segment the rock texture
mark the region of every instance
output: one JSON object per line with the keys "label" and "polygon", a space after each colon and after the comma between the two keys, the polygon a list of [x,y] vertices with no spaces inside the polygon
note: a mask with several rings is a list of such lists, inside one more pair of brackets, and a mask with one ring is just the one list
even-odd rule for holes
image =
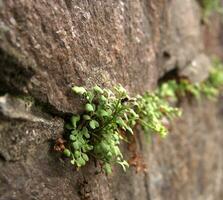
{"label": "rock texture", "polygon": [[[205,49],[206,53],[210,55],[211,56],[216,56],[222,59],[223,59],[223,55],[222,51],[223,43],[222,38],[223,34],[222,29],[223,31],[222,17],[221,15],[217,13],[213,13],[209,18],[209,19],[202,27],[204,41]],[[211,40],[209,39],[212,38]]]}
{"label": "rock texture", "polygon": [[[136,174],[134,169],[130,169],[125,175],[118,166],[112,175],[108,177],[100,173],[97,164],[93,160],[80,171],[75,171],[66,160],[61,159],[60,155],[53,151],[54,140],[63,134],[63,126],[66,116],[81,109],[81,102],[71,94],[70,87],[74,84],[90,87],[96,83],[107,87],[120,83],[132,93],[140,92],[153,89],[160,78],[172,70],[183,72],[199,81],[206,77],[210,60],[203,54],[204,50],[201,25],[201,10],[196,0],[138,0],[134,1],[110,0],[55,0],[0,0],[0,86],[0,163],[0,200],[13,199],[114,199],[126,200],[133,199],[141,200],[146,199],[164,200],[205,199],[220,200],[222,195],[223,172],[221,126],[222,115],[214,104],[209,102],[196,103],[184,101],[185,114],[173,128],[169,138],[163,142],[154,136],[151,144],[146,143],[141,133],[136,141],[138,152],[143,155],[148,171]],[[190,72],[194,62],[201,63],[205,70],[200,65],[196,67],[199,77]],[[128,156],[127,147],[123,147]]]}
{"label": "rock texture", "polygon": [[193,199],[197,199],[201,200],[206,199],[222,199],[222,187],[223,175],[222,177],[223,165],[223,161],[222,157],[223,147],[222,148],[223,140],[221,137],[222,133],[222,110],[215,106],[209,102],[192,102],[184,101],[181,106],[184,110],[184,115],[173,127],[172,132],[167,140],[159,142],[159,138],[154,140],[149,161],[151,167],[150,174],[150,182],[151,188],[150,193],[152,197],[151,199],[172,199],[176,200]]}

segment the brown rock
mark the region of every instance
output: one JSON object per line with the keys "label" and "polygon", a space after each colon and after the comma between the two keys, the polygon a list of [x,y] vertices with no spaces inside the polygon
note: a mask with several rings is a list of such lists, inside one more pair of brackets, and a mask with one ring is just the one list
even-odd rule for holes
{"label": "brown rock", "polygon": [[[13,199],[105,199],[136,200],[151,199],[175,200],[196,199],[221,199],[222,193],[221,185],[223,181],[222,174],[222,127],[221,122],[222,116],[217,115],[218,110],[213,103],[205,102],[198,104],[184,102],[183,106],[185,115],[175,124],[168,140],[162,140],[153,136],[150,146],[140,133],[136,140],[137,152],[144,156],[144,161],[147,166],[147,171],[136,174],[133,168],[124,173],[119,167],[114,167],[114,173],[110,176],[99,173],[100,169],[94,159],[85,167],[79,171],[75,171],[68,160],[62,158],[60,154],[53,151],[54,140],[60,137],[63,133],[64,119],[68,114],[79,111],[81,107],[81,101],[71,93],[70,89],[73,84],[89,87],[95,84],[107,87],[120,83],[132,93],[138,93],[155,88],[158,78],[173,69],[186,69],[187,65],[199,56],[204,48],[200,34],[200,8],[195,0],[150,0],[137,1],[95,0],[90,1],[68,0],[55,1],[49,0],[34,1],[30,0],[0,0],[0,94],[9,93],[0,97],[0,200]],[[123,146],[126,158],[131,153]]]}

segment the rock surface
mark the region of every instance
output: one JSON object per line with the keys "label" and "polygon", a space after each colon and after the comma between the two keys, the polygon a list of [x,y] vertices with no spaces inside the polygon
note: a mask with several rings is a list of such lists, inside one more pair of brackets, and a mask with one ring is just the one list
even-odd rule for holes
{"label": "rock surface", "polygon": [[[202,29],[203,33],[204,43],[205,47],[205,51],[208,55],[212,56],[216,56],[222,59],[223,61],[223,39],[222,41],[223,35],[223,28],[222,17],[220,14],[214,13],[210,16],[210,17],[207,23],[203,25]],[[211,40],[209,39],[212,38]],[[222,2],[223,4],[223,1]]]}
{"label": "rock surface", "polygon": [[183,68],[184,69],[179,69],[179,70],[178,74],[182,77],[188,77],[188,78],[191,82],[196,84],[197,83],[202,82],[202,81],[207,79],[211,70],[211,62],[209,58],[204,54],[200,54],[192,60],[191,63],[188,64],[187,67]]}
{"label": "rock surface", "polygon": [[[96,84],[107,87],[120,83],[132,93],[138,93],[152,89],[157,85],[158,79],[170,71],[175,69],[186,71],[188,76],[193,77],[187,66],[195,60],[203,56],[201,63],[208,67],[209,60],[202,53],[204,49],[201,27],[201,10],[196,0],[145,0],[139,1],[105,0],[82,1],[76,0],[43,0],[39,1],[21,0],[0,0],[0,94],[0,155],[0,200],[11,199],[102,199],[139,200],[150,199],[159,200],[209,199],[220,200],[222,196],[223,172],[223,162],[221,156],[223,151],[222,130],[222,114],[214,103],[208,102],[197,103],[184,101],[183,106],[185,114],[174,126],[168,139],[161,141],[154,136],[152,142],[149,146],[140,133],[136,143],[138,152],[142,154],[149,171],[136,174],[134,169],[130,169],[125,175],[119,167],[115,168],[113,175],[107,177],[99,172],[99,168],[93,160],[80,171],[75,171],[66,160],[61,159],[60,155],[53,151],[54,140],[63,134],[64,119],[68,114],[81,110],[81,102],[70,93],[70,88],[73,84],[82,85],[89,87]],[[205,70],[198,65],[199,81],[206,77]],[[128,156],[127,148],[123,147]]]}

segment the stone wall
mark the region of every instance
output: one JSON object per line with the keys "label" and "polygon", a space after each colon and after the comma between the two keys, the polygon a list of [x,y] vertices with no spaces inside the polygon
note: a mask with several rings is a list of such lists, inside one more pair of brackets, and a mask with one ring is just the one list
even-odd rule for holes
{"label": "stone wall", "polygon": [[[184,116],[175,123],[168,139],[164,140],[154,137],[150,143],[146,143],[144,137],[140,133],[136,143],[138,150],[141,154],[147,167],[147,172],[136,173],[134,168],[130,168],[126,174],[118,167],[114,167],[114,172],[110,177],[100,173],[97,165],[93,160],[85,167],[79,171],[75,171],[69,163],[61,159],[59,154],[53,151],[54,140],[63,134],[64,119],[72,113],[81,111],[81,102],[71,94],[70,89],[72,85],[81,85],[89,87],[95,84],[105,87],[120,83],[133,94],[154,89],[159,79],[169,72],[174,70],[200,80],[207,76],[206,69],[210,63],[209,59],[204,53],[208,45],[203,39],[208,26],[201,25],[201,8],[195,0],[137,0],[133,1],[105,0],[0,0],[0,144],[0,200],[17,199],[80,199],[127,200],[132,199],[141,200],[145,199],[158,200],[176,200],[207,199],[220,200],[222,196],[223,172],[223,161],[221,155],[223,151],[222,128],[222,106],[209,101],[191,102],[186,99],[180,104],[184,110]],[[201,63],[203,67],[198,66],[192,76],[188,69],[194,61]],[[217,40],[216,36],[210,35],[209,40]],[[128,154],[127,148],[123,146],[124,151]]]}

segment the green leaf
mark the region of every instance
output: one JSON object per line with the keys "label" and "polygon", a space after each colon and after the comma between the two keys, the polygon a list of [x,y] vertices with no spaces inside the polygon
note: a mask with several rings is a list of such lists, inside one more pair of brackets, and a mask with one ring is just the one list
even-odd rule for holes
{"label": "green leaf", "polygon": [[112,172],[111,165],[109,163],[105,163],[103,166],[103,170],[104,170],[106,174],[111,174]]}
{"label": "green leaf", "polygon": [[76,130],[72,130],[71,133],[72,135],[76,136],[78,133],[78,131]]}
{"label": "green leaf", "polygon": [[86,153],[85,155],[83,152],[82,156],[85,161],[89,161],[89,159]]}
{"label": "green leaf", "polygon": [[70,135],[69,137],[71,141],[75,141],[76,139],[77,138],[73,135]]}
{"label": "green leaf", "polygon": [[133,134],[133,130],[128,126],[126,128],[127,132],[128,131],[132,134]]}
{"label": "green leaf", "polygon": [[106,152],[110,151],[110,146],[103,141],[101,143],[101,148]]}
{"label": "green leaf", "polygon": [[86,120],[90,120],[92,118],[88,115],[83,115],[83,118]]}
{"label": "green leaf", "polygon": [[82,130],[83,135],[88,139],[90,138],[90,136],[88,132],[88,130],[85,126]]}
{"label": "green leaf", "polygon": [[123,156],[118,146],[114,146],[113,149],[116,156],[118,156],[123,157]]}
{"label": "green leaf", "polygon": [[65,148],[63,152],[65,156],[70,157],[71,155],[71,154],[70,150],[66,149]]}
{"label": "green leaf", "polygon": [[107,100],[107,99],[103,94],[102,96],[101,94],[100,99],[102,102],[106,102]]}
{"label": "green leaf", "polygon": [[89,112],[93,112],[94,110],[94,108],[92,104],[87,103],[85,106],[85,110]]}
{"label": "green leaf", "polygon": [[72,143],[72,144],[74,148],[75,149],[79,149],[79,142],[77,141],[75,142]]}
{"label": "green leaf", "polygon": [[129,163],[128,165],[127,161],[123,160],[125,161],[121,161],[117,162],[122,166],[124,172],[125,171],[127,170],[125,169],[129,167]]}
{"label": "green leaf", "polygon": [[161,130],[159,132],[161,137],[164,138],[167,136],[168,132],[166,129]]}
{"label": "green leaf", "polygon": [[132,109],[129,110],[129,111],[133,116],[135,118],[139,118],[139,115]]}
{"label": "green leaf", "polygon": [[76,128],[77,123],[80,119],[80,118],[79,114],[78,116],[75,116],[75,115],[71,117],[71,122],[74,128]]}
{"label": "green leaf", "polygon": [[107,117],[110,116],[111,113],[108,112],[102,109],[98,110],[98,112],[99,116],[103,117]]}
{"label": "green leaf", "polygon": [[94,149],[94,146],[90,145],[88,145],[87,148],[88,151],[90,151]]}
{"label": "green leaf", "polygon": [[75,151],[75,153],[74,153],[76,158],[80,157],[81,153],[80,151]]}
{"label": "green leaf", "polygon": [[126,130],[126,126],[127,126],[122,118],[119,117],[116,121],[117,125],[118,123],[120,127],[124,130]]}
{"label": "green leaf", "polygon": [[75,128],[70,124],[66,124],[65,127],[66,129],[71,130]]}
{"label": "green leaf", "polygon": [[77,160],[77,166],[80,167],[84,165],[85,165],[86,162],[85,161],[82,157],[79,157]]}
{"label": "green leaf", "polygon": [[116,141],[119,141],[120,137],[118,133],[118,132],[113,135],[113,136]]}
{"label": "green leaf", "polygon": [[112,153],[110,152],[109,153],[108,151],[107,156],[110,160],[112,157]]}
{"label": "green leaf", "polygon": [[92,129],[97,129],[95,128],[99,127],[99,123],[95,120],[91,120],[89,124]]}
{"label": "green leaf", "polygon": [[75,159],[73,159],[72,161],[71,159],[71,164],[74,165],[75,163]]}
{"label": "green leaf", "polygon": [[100,94],[103,94],[103,90],[98,86],[97,85],[93,88],[94,90],[94,91]]}
{"label": "green leaf", "polygon": [[76,86],[72,87],[72,90],[77,94],[78,94],[82,95],[86,93],[86,91],[84,87],[81,87]]}

